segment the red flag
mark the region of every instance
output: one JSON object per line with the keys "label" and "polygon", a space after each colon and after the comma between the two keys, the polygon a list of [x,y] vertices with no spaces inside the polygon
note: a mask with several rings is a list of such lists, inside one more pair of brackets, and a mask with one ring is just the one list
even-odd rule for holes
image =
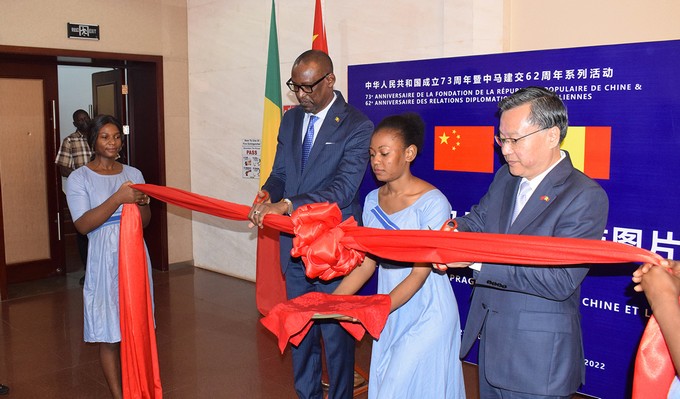
{"label": "red flag", "polygon": [[149,283],[147,259],[143,239],[141,216],[138,206],[134,204],[124,204],[120,224],[119,249],[119,304],[121,335],[121,357],[123,394],[125,398],[141,398],[148,399],[159,398],[163,396],[160,377],[153,313]]}
{"label": "red flag", "polygon": [[494,126],[436,126],[434,132],[434,170],[493,173],[494,159]]}
{"label": "red flag", "polygon": [[316,0],[315,12],[314,17],[314,22],[312,42],[312,49],[316,50],[320,50],[328,54],[328,49],[325,28],[322,12],[321,0]]}

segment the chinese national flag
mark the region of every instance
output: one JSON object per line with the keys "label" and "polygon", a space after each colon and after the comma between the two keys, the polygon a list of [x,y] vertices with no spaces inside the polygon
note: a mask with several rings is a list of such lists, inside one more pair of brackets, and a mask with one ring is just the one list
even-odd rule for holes
{"label": "chinese national flag", "polygon": [[436,126],[434,133],[434,170],[493,173],[494,161],[494,126]]}
{"label": "chinese national flag", "polygon": [[561,149],[568,151],[574,167],[578,169],[591,178],[596,179],[609,179],[610,173],[611,126],[601,126],[597,127],[589,126],[585,127],[581,126],[569,126],[567,135],[562,144]]}
{"label": "chinese national flag", "polygon": [[328,54],[328,50],[325,27],[322,13],[321,0],[316,0],[314,19],[313,31],[312,44],[312,49],[316,50],[320,50]]}

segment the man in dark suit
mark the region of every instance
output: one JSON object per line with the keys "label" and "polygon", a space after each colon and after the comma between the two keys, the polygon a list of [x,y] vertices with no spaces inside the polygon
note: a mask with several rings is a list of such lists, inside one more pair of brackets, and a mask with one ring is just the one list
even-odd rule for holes
{"label": "man in dark suit", "polygon": [[[289,214],[302,205],[319,202],[337,203],[345,219],[352,215],[360,222],[361,208],[358,198],[358,189],[366,169],[369,155],[368,150],[373,124],[366,116],[346,102],[340,92],[333,90],[335,78],[331,59],[323,51],[309,50],[298,56],[292,68],[292,74],[286,85],[295,93],[300,105],[286,112],[280,126],[276,154],[271,174],[257,195],[262,199],[269,199],[252,207],[248,217],[252,223],[261,227],[265,214]],[[295,388],[300,398],[322,398],[320,342],[323,336],[329,379],[329,399],[352,398],[354,379],[354,340],[337,322],[329,321],[315,324],[299,346],[292,349]],[[301,258],[291,258],[292,236],[282,233],[280,239],[282,269],[285,276],[287,295],[289,299],[314,291],[332,293],[341,280],[326,281],[307,279]]]}
{"label": "man in dark suit", "polygon": [[[589,269],[583,265],[568,267],[534,267],[492,264],[472,265],[476,280],[461,346],[461,357],[465,357],[479,336],[480,341],[479,360],[480,398],[570,398],[584,382],[585,371],[579,309],[581,284]],[[486,194],[469,214],[456,219],[460,231],[601,239],[608,215],[608,198],[603,189],[595,182],[573,167],[568,153],[559,149],[566,135],[568,123],[566,108],[556,93],[538,87],[527,87],[500,101],[500,125],[496,140],[507,163],[496,174]],[[470,266],[469,262],[450,265],[450,267]]]}

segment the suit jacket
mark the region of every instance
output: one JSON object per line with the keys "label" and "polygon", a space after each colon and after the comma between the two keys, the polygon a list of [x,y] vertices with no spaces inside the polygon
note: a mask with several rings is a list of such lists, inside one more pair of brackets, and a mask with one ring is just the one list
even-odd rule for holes
{"label": "suit jacket", "polygon": [[[462,340],[461,358],[467,354],[481,332],[485,341],[485,375],[490,384],[498,388],[540,395],[568,395],[574,392],[584,383],[585,371],[579,309],[581,284],[588,271],[588,267],[530,267],[483,264],[481,271],[477,274],[469,312]],[[608,198],[603,189],[595,182],[574,168],[568,155],[549,172],[534,192],[512,225],[511,221],[516,195],[521,179],[510,174],[506,164],[497,172],[489,189],[478,205],[474,206],[469,214],[456,219],[461,231],[601,239],[606,224],[608,212]]]}
{"label": "suit jacket", "polygon": [[[304,204],[319,202],[337,203],[343,215],[343,220],[353,215],[357,221],[361,222],[361,207],[358,197],[358,189],[365,173],[369,155],[368,149],[374,124],[361,112],[347,103],[340,92],[335,91],[337,98],[327,113],[310,152],[304,172],[301,171],[302,135],[304,112],[301,107],[295,107],[284,114],[279,130],[276,154],[271,174],[262,188],[268,191],[273,203],[287,197],[291,200],[295,209]],[[281,262],[284,273],[290,258],[290,251],[292,247],[292,235],[281,234]]]}

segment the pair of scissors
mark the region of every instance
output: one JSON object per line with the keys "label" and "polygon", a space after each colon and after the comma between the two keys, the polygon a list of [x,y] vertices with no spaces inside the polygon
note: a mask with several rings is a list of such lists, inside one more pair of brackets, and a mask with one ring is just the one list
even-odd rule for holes
{"label": "pair of scissors", "polygon": [[263,191],[265,195],[262,197],[261,197],[256,194],[256,196],[254,200],[253,201],[253,205],[255,205],[263,203],[269,200],[270,196],[268,191]]}
{"label": "pair of scissors", "polygon": [[458,226],[457,221],[454,219],[448,219],[448,220],[444,222],[440,229],[442,231],[453,231],[457,230]]}
{"label": "pair of scissors", "polygon": [[[457,230],[458,225],[456,220],[452,219],[447,219],[449,220],[445,221],[443,225],[441,226],[440,231],[453,231]],[[429,230],[433,230],[429,225],[427,226]]]}

